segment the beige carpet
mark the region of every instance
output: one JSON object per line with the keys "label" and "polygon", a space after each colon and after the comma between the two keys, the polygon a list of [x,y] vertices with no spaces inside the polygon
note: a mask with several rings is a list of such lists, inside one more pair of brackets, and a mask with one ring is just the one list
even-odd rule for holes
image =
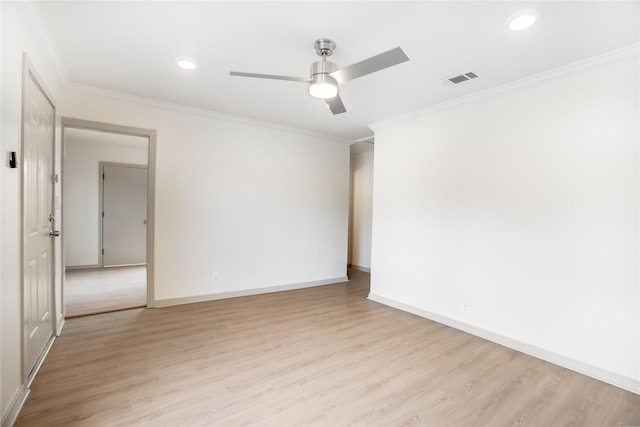
{"label": "beige carpet", "polygon": [[146,302],[146,266],[116,267],[89,269],[66,270],[65,290],[66,317],[73,317],[145,306]]}

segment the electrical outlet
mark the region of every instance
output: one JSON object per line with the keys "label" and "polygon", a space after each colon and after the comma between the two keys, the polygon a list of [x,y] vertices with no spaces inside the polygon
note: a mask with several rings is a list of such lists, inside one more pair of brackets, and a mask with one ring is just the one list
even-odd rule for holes
{"label": "electrical outlet", "polygon": [[219,283],[220,278],[219,277],[219,273],[214,273],[212,277],[212,283],[214,284]]}
{"label": "electrical outlet", "polygon": [[468,303],[464,302],[461,305],[461,312],[466,313],[469,311]]}

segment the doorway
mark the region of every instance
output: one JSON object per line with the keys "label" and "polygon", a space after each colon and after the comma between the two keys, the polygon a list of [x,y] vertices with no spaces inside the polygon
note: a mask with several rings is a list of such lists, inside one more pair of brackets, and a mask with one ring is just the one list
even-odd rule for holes
{"label": "doorway", "polygon": [[351,144],[350,171],[350,201],[348,266],[353,270],[370,273],[371,269],[372,225],[373,189],[374,146],[372,137]]}
{"label": "doorway", "polygon": [[155,131],[116,125],[63,118],[62,212],[63,220],[63,301],[65,317],[75,317],[153,305],[153,223]]}

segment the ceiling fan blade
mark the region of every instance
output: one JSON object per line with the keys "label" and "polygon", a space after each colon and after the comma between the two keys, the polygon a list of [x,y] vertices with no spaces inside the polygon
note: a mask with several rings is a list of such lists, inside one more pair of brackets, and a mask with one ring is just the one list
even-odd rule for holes
{"label": "ceiling fan blade", "polygon": [[232,76],[236,76],[258,78],[271,79],[280,80],[301,82],[306,83],[310,83],[311,79],[309,78],[296,77],[275,75],[263,74],[250,73],[238,72],[231,71],[230,74]]}
{"label": "ceiling fan blade", "polygon": [[336,79],[339,84],[346,82],[401,63],[409,60],[408,56],[405,53],[399,46],[397,48],[387,51],[372,57],[330,73],[330,76]]}
{"label": "ceiling fan blade", "polygon": [[324,100],[326,104],[334,115],[340,114],[346,112],[346,109],[339,95],[334,96],[336,97],[326,99]]}

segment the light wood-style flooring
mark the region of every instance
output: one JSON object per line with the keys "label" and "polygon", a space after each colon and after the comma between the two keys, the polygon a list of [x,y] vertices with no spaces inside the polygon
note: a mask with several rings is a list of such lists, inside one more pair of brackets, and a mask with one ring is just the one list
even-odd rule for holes
{"label": "light wood-style flooring", "polygon": [[146,265],[140,266],[114,267],[89,269],[75,269],[66,271],[65,290],[66,318],[133,308],[142,307],[146,305],[147,290],[146,285]]}
{"label": "light wood-style flooring", "polygon": [[592,426],[640,424],[640,396],[445,326],[368,300],[369,274],[353,272],[351,282],[306,289],[156,309],[136,309],[68,320],[35,380],[16,426],[275,426],[410,426]]}

